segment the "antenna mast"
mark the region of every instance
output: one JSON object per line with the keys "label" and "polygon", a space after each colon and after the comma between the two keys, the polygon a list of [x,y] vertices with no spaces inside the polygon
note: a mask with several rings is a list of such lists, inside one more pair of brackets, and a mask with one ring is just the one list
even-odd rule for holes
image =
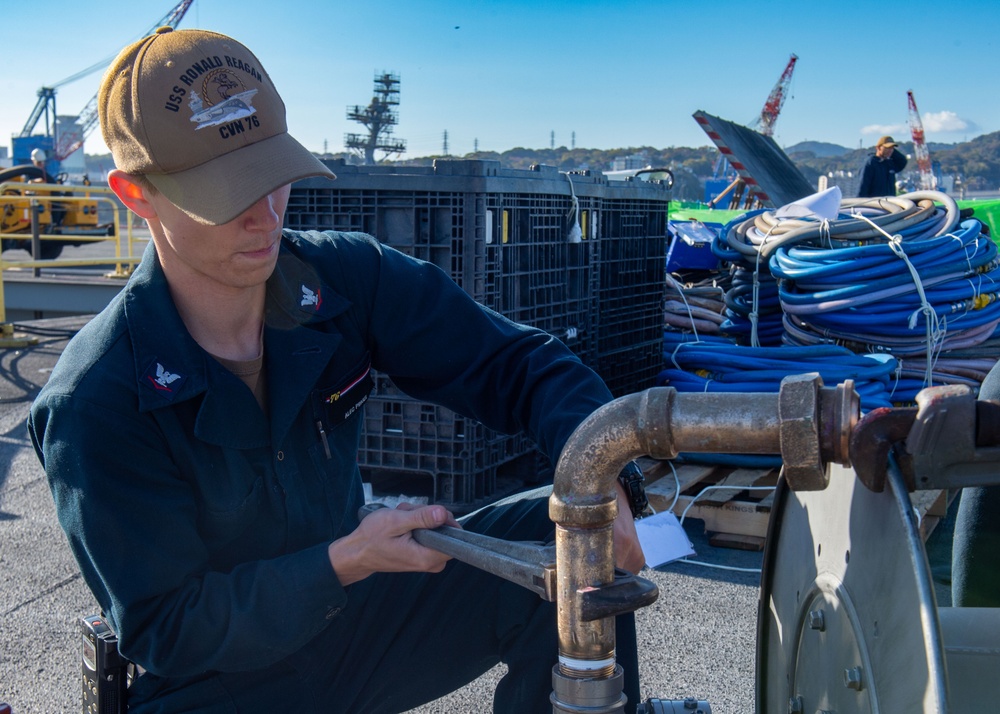
{"label": "antenna mast", "polygon": [[399,105],[399,91],[400,79],[398,75],[383,71],[375,74],[374,85],[374,96],[367,107],[356,105],[348,107],[347,118],[363,125],[368,131],[367,135],[349,133],[345,135],[345,146],[363,158],[365,165],[375,164],[375,150],[384,152],[383,160],[393,155],[405,152],[406,148],[405,141],[391,137],[393,126],[398,125],[398,114],[393,108]]}

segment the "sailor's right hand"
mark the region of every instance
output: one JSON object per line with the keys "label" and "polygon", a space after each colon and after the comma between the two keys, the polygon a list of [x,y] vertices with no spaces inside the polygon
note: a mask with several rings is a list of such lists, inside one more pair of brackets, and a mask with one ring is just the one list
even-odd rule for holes
{"label": "sailor's right hand", "polygon": [[417,507],[402,503],[397,509],[380,508],[366,516],[355,531],[331,543],[327,549],[330,562],[341,584],[345,586],[363,579],[376,572],[440,572],[450,557],[432,549],[422,546],[413,539],[412,531],[419,528],[433,529],[443,525],[458,526],[451,512],[439,505]]}

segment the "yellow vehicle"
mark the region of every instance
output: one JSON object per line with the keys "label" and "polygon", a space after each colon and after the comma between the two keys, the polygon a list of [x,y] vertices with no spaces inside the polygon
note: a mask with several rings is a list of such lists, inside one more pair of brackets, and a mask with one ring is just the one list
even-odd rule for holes
{"label": "yellow vehicle", "polygon": [[[3,235],[0,245],[1,250],[20,248],[31,252],[32,222],[32,197],[82,196],[79,189],[70,190],[54,187],[60,185],[47,171],[34,165],[26,164],[0,171],[0,184],[6,184],[0,192],[0,231]],[[113,223],[99,223],[97,200],[83,200],[59,201],[46,199],[35,202],[39,234],[67,236],[68,240],[42,239],[39,258],[48,260],[58,257],[65,246],[80,245],[83,241],[72,240],[72,236],[109,236],[114,234]],[[83,192],[82,197],[86,197],[85,186]]]}

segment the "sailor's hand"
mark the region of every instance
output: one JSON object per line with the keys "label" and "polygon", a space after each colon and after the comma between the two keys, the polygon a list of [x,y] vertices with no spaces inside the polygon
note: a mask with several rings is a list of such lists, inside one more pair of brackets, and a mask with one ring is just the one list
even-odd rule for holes
{"label": "sailor's hand", "polygon": [[631,573],[638,573],[645,564],[645,557],[636,530],[628,499],[623,488],[620,484],[616,484],[618,513],[613,526],[614,551],[616,566]]}
{"label": "sailor's hand", "polygon": [[397,509],[380,508],[365,517],[355,531],[329,545],[328,554],[332,566],[342,586],[359,581],[376,572],[440,572],[451,557],[432,549],[422,546],[413,539],[412,531],[419,528],[433,529],[443,525],[458,526],[452,514],[441,505],[419,507],[402,503]]}

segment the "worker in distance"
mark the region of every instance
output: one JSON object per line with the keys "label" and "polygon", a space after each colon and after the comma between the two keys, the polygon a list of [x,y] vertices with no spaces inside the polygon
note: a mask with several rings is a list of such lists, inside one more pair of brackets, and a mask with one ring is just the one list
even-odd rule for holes
{"label": "worker in distance", "polygon": [[[410,258],[363,234],[281,230],[292,181],[334,174],[286,132],[285,106],[258,58],[236,40],[210,31],[162,29],[122,50],[106,74],[99,93],[100,128],[116,162],[108,183],[128,208],[147,221],[153,239],[122,293],[72,339],[30,411],[29,433],[49,479],[60,521],[87,583],[118,638],[120,653],[142,669],[129,690],[129,712],[399,712],[442,697],[503,661],[509,669],[495,691],[494,712],[550,712],[551,670],[557,659],[556,608],[529,591],[418,545],[411,532],[457,522],[442,505],[379,510],[358,521],[364,493],[356,459],[363,411],[377,369],[413,398],[438,403],[505,433],[525,430],[554,462],[574,428],[612,397],[602,380],[554,337],[482,308],[436,266]],[[462,527],[509,540],[550,539],[547,497],[533,497],[484,509],[462,520]],[[619,485],[615,543],[616,564],[635,573],[645,563],[632,518],[639,496]],[[627,711],[634,711],[639,696],[633,618],[618,617],[617,657],[626,672]]]}
{"label": "worker in distance", "polygon": [[858,197],[867,198],[874,197],[893,196],[897,195],[896,180],[897,174],[903,170],[907,164],[907,157],[897,149],[898,145],[891,136],[882,136],[877,140],[874,153],[870,154],[862,170],[858,193]]}

